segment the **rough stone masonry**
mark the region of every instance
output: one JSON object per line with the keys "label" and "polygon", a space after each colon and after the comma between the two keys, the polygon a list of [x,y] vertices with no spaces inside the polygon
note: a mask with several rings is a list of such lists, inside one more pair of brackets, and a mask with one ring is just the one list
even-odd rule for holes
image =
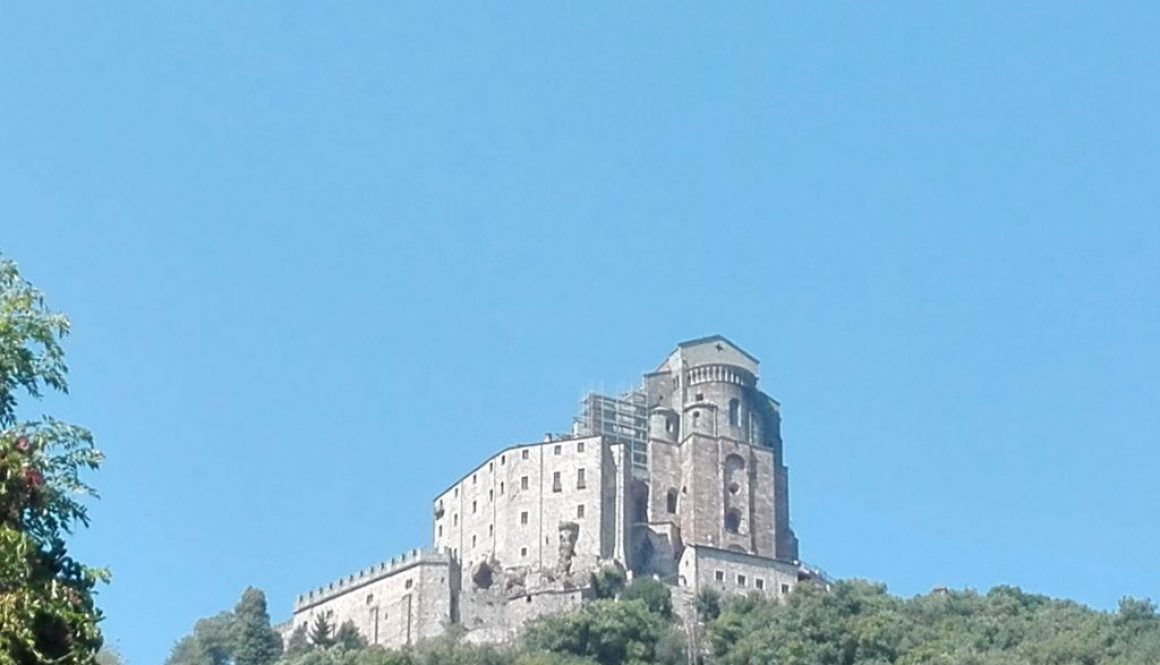
{"label": "rough stone masonry", "polygon": [[572,609],[591,597],[591,574],[612,565],[632,575],[650,575],[687,592],[710,588],[727,593],[757,593],[777,599],[814,574],[798,562],[798,543],[789,523],[788,472],[784,462],[778,403],[758,388],[758,360],[720,335],[683,342],[636,389],[618,396],[589,394],[570,432],[504,449],[469,471],[436,497],[433,506],[433,545],[378,564],[296,597],[292,619],[281,627],[284,636],[322,615],[334,626],[350,620],[370,643],[396,648],[439,635],[453,625],[460,626],[469,642],[511,641],[525,623],[538,616]]}

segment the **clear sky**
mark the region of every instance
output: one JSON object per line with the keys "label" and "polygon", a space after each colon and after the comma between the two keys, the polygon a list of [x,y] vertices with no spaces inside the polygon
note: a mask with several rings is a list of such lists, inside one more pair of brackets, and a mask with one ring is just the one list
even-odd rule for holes
{"label": "clear sky", "polygon": [[1111,609],[1121,595],[1160,597],[1160,455],[1160,158],[1160,11],[1155,3],[1052,2],[558,4],[469,3],[434,12],[424,3],[4,3],[0,25],[0,246],[72,321],[73,396],[38,406],[91,427],[108,455],[92,529],[75,540],[79,555],[112,568],[115,582],[100,593],[107,633],[135,665],[158,664],[196,619],[233,606],[246,584],[267,590],[275,620],[287,619],[293,595],[429,541],[432,496],[495,450],[567,428],[583,389],[629,387],[683,339],[722,332],[761,359],[764,388],[782,402],[793,521],[804,557],[835,575],[879,579],[901,594],[1006,583]]}

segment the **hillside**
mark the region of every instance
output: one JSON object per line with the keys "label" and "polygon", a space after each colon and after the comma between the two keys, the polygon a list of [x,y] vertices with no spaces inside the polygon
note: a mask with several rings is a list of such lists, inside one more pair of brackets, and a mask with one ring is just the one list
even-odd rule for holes
{"label": "hillside", "polygon": [[[361,646],[359,636],[327,627],[323,635],[296,635],[278,665],[672,665],[694,662],[728,665],[1154,665],[1160,662],[1160,620],[1151,601],[1124,599],[1115,613],[1099,612],[1074,602],[1026,593],[1015,587],[996,587],[984,595],[973,591],[942,591],[905,600],[889,594],[883,585],[859,581],[837,582],[829,592],[807,585],[798,588],[783,605],[750,598],[725,599],[704,593],[696,599],[697,619],[682,620],[674,615],[668,587],[643,579],[626,588],[617,599],[597,600],[570,614],[544,619],[532,626],[520,644],[508,648],[476,647],[458,643],[454,635],[401,652]],[[199,639],[214,640],[212,631],[184,638],[167,665],[218,665],[229,660],[229,645],[197,644]],[[214,653],[218,658],[190,657]],[[311,639],[326,646],[310,645]]]}

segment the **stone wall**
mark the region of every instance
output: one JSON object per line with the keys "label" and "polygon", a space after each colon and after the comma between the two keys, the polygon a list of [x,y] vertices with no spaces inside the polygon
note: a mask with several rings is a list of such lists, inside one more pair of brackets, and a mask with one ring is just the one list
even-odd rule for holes
{"label": "stone wall", "polygon": [[461,624],[465,631],[465,640],[476,644],[491,643],[512,643],[528,623],[542,616],[561,613],[577,608],[590,592],[586,587],[569,589],[551,588],[516,594],[505,593],[503,589],[475,590],[462,592],[459,599]]}
{"label": "stone wall", "polygon": [[558,569],[565,573],[589,569],[615,549],[615,528],[608,528],[603,522],[616,519],[608,507],[617,505],[614,493],[622,490],[603,466],[611,462],[600,437],[566,438],[509,448],[480,465],[436,498],[434,506],[435,522],[434,544],[437,549],[446,549],[463,562],[465,572],[474,572],[481,563],[499,561],[505,568]]}
{"label": "stone wall", "polygon": [[309,631],[317,616],[323,615],[334,628],[349,620],[370,643],[393,647],[400,647],[441,634],[450,619],[451,586],[453,578],[452,561],[447,553],[415,550],[403,557],[371,567],[341,580],[297,597],[290,630],[304,624]]}
{"label": "stone wall", "polygon": [[737,552],[702,546],[685,547],[678,569],[678,586],[697,590],[709,588],[725,594],[745,594],[757,592],[769,598],[781,598],[796,586],[798,578],[798,569],[795,564]]}

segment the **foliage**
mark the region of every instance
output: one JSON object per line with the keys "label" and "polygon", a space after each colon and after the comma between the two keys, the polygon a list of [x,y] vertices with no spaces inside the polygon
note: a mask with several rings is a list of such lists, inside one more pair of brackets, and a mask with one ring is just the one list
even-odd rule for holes
{"label": "foliage", "polygon": [[64,538],[78,525],[89,526],[88,514],[81,500],[96,493],[80,479],[81,470],[95,470],[103,459],[87,430],[46,416],[36,420],[21,420],[17,404],[21,394],[37,400],[48,390],[67,393],[67,371],[61,341],[70,331],[67,317],[47,310],[42,294],[21,277],[15,263],[0,257],[0,663],[68,665],[93,662],[103,642],[98,625],[101,615],[94,605],[93,592],[97,584],[108,580],[108,572],[83,565],[68,554]]}
{"label": "foliage", "polygon": [[264,592],[252,587],[245,590],[233,612],[223,612],[211,617],[199,620],[195,625],[192,633],[177,642],[166,661],[166,665],[270,665],[278,660],[282,653],[282,637],[271,627]]}
{"label": "foliage", "polygon": [[597,600],[584,605],[570,614],[548,617],[532,625],[526,636],[526,642],[531,648],[589,658],[603,665],[642,664],[655,662],[655,648],[664,631],[665,624],[659,616],[650,612],[645,603],[639,600],[617,601]]}
{"label": "foliage", "polygon": [[809,585],[799,586],[784,606],[746,598],[727,602],[719,618],[707,627],[712,662],[726,665],[760,663],[825,663],[835,665],[921,664],[936,663],[949,665],[1034,664],[1133,665],[1160,662],[1160,620],[1146,610],[1151,605],[1134,600],[1115,615],[1100,613],[1073,603],[1025,593],[1014,587],[997,587],[984,596],[971,591],[940,593],[903,600],[888,594],[884,586],[858,581],[839,582],[829,594]]}
{"label": "foliage", "polygon": [[269,665],[281,656],[283,647],[280,635],[271,628],[265,595],[261,590],[251,587],[245,590],[234,612],[231,630],[232,653],[234,665]]}
{"label": "foliage", "polygon": [[215,616],[199,620],[195,625],[192,634],[183,638],[177,642],[166,661],[166,665],[229,665],[233,654],[232,636],[233,614],[229,612],[222,612]]}
{"label": "foliage", "polygon": [[320,614],[316,617],[309,634],[310,643],[314,646],[324,648],[334,646],[335,642],[333,632],[333,627],[324,615]]}
{"label": "foliage", "polygon": [[698,618],[703,622],[709,622],[715,620],[720,616],[722,599],[720,592],[711,588],[704,588],[696,594],[693,605]]}
{"label": "foliage", "polygon": [[366,647],[367,643],[352,621],[348,620],[341,624],[335,634],[334,639],[336,645],[342,648],[350,650]]}
{"label": "foliage", "polygon": [[616,598],[626,585],[626,573],[618,566],[607,566],[592,574],[591,585],[595,597],[599,599],[611,599]]}
{"label": "foliage", "polygon": [[638,577],[624,589],[620,596],[624,600],[639,600],[644,603],[647,609],[665,619],[671,619],[673,615],[672,595],[669,586],[654,578],[648,577]]}
{"label": "foliage", "polygon": [[[545,617],[531,624],[518,644],[501,647],[472,646],[451,635],[401,650],[388,650],[378,646],[344,647],[329,622],[317,621],[330,645],[288,650],[278,665],[678,665],[689,662],[720,665],[1151,665],[1160,664],[1160,618],[1149,600],[1124,599],[1116,613],[1100,613],[1068,601],[1054,600],[1009,587],[997,587],[985,595],[970,591],[936,593],[904,600],[889,594],[884,586],[860,581],[838,582],[829,591],[810,584],[801,585],[780,605],[755,596],[723,598],[715,593],[699,593],[693,600],[704,628],[691,637],[683,631],[692,627],[666,620],[664,605],[647,600],[665,596],[643,580],[624,589],[619,600],[597,599],[568,614]],[[192,636],[211,646],[222,632],[219,618],[199,622]],[[304,643],[308,634],[300,628],[290,642]],[[688,642],[701,645],[690,660],[685,652]],[[224,661],[182,661],[196,665],[224,665]]]}
{"label": "foliage", "polygon": [[307,630],[305,624],[299,624],[292,632],[286,643],[285,650],[286,657],[295,657],[303,655],[310,650],[310,645],[307,635]]}

